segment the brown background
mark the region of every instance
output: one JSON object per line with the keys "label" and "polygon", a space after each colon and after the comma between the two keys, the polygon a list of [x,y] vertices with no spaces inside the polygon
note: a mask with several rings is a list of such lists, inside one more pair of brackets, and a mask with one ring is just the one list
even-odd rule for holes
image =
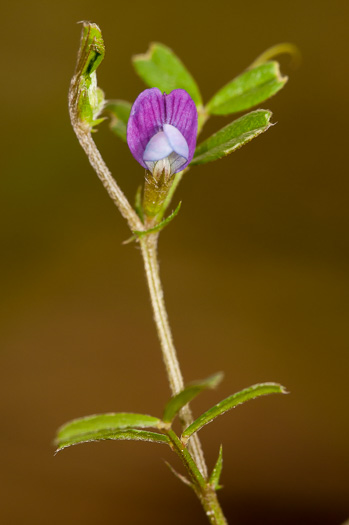
{"label": "brown background", "polygon": [[[189,171],[174,200],[184,200],[180,215],[160,238],[161,268],[170,318],[185,378],[190,381],[224,369],[225,381],[217,391],[204,394],[193,406],[196,414],[229,394],[258,381],[273,380],[286,384],[292,395],[266,398],[237,409],[200,432],[209,465],[213,466],[221,442],[224,448],[222,503],[231,524],[339,525],[349,516],[348,493],[348,190],[348,20],[345,1],[241,2],[140,2],[73,1],[50,2],[38,1],[12,1],[2,11],[1,105],[2,119],[0,201],[1,225],[0,481],[1,523],[8,525],[207,523],[194,495],[167,471],[163,458],[181,468],[166,448],[144,443],[107,443],[75,447],[53,458],[52,440],[57,427],[65,421],[85,414],[113,411],[136,411],[159,415],[169,394],[150,310],[139,252],[134,245],[121,246],[129,232],[90,167],[71,130],[67,112],[67,90],[74,67],[80,32],[77,20],[92,20],[101,26],[108,50],[98,80],[109,98],[133,100],[144,87],[132,70],[130,55],[146,51],[149,41],[162,41],[175,50],[195,76],[206,101],[222,85],[246,68],[261,51],[280,41],[293,41],[303,51],[302,68],[291,70],[288,58],[282,59],[283,70],[291,79],[282,93],[261,106],[273,109],[276,126],[228,159]],[[144,172],[104,123],[95,138],[116,179],[131,199]],[[211,120],[205,129],[205,137],[229,121],[229,117]]]}

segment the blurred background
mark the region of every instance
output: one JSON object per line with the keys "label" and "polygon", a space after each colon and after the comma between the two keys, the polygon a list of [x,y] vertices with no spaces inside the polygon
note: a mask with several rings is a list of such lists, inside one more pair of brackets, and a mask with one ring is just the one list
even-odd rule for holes
{"label": "blurred background", "polygon": [[[160,415],[169,393],[149,303],[139,249],[134,245],[121,245],[130,233],[87,161],[71,129],[67,108],[67,91],[74,68],[80,35],[79,19],[99,23],[106,43],[106,56],[97,78],[107,97],[133,101],[144,87],[133,71],[130,55],[147,51],[149,41],[160,41],[173,48],[194,75],[206,101],[225,83],[244,70],[267,47],[286,40],[298,44],[304,58],[301,67],[293,71],[288,57],[281,57],[282,71],[291,78],[283,91],[260,107],[272,109],[276,126],[225,160],[192,169],[182,181],[174,202],[183,201],[181,213],[160,237],[161,271],[172,329],[186,381],[202,378],[223,369],[226,379],[216,391],[203,394],[192,406],[196,415],[221,399],[242,388],[263,380],[284,383],[292,395],[267,397],[238,408],[202,430],[201,437],[210,469],[214,465],[221,442],[224,450],[221,501],[230,524],[339,525],[349,517],[348,376],[348,142],[348,13],[346,0],[237,2],[134,2],[14,0],[2,8],[2,99],[0,206],[1,213],[0,454],[1,523],[12,525],[138,523],[203,524],[207,521],[193,493],[170,474],[163,459],[182,469],[168,449],[148,443],[112,442],[74,447],[54,457],[53,439],[57,427],[69,419],[99,412],[130,411]],[[143,179],[143,169],[134,161],[126,145],[111,134],[105,122],[94,137],[108,165],[130,200]],[[211,119],[204,131],[204,138],[235,117]]]}

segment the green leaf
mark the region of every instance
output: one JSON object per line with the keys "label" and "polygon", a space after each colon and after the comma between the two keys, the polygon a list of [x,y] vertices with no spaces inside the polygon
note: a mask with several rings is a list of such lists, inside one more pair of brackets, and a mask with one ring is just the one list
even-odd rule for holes
{"label": "green leaf", "polygon": [[222,470],[223,465],[222,444],[220,447],[218,458],[214,468],[210,476],[209,481],[210,485],[216,490],[220,489],[221,487],[219,483],[220,478]]}
{"label": "green leaf", "polygon": [[110,129],[121,139],[126,142],[127,138],[127,125],[132,106],[132,104],[126,101],[122,100],[112,100],[107,102],[105,106],[105,112],[111,116],[110,125]]}
{"label": "green leaf", "polygon": [[269,110],[256,110],[243,116],[229,124],[200,144],[197,148],[193,159],[190,165],[204,164],[224,157],[241,147],[268,129],[272,125],[270,121],[272,114]]}
{"label": "green leaf", "polygon": [[249,109],[266,100],[277,93],[286,83],[288,77],[282,77],[280,73],[279,64],[275,61],[270,61],[248,70],[233,80],[221,89],[210,101],[205,108],[207,112],[214,115],[225,115]]}
{"label": "green leaf", "polygon": [[61,439],[57,441],[58,447],[56,453],[61,450],[70,446],[83,443],[110,440],[125,440],[148,441],[158,443],[170,444],[169,438],[164,434],[141,430],[133,429],[127,429],[125,430],[103,430],[96,432],[91,432],[80,435],[73,436],[66,439]]}
{"label": "green leaf", "polygon": [[180,201],[177,207],[169,216],[152,228],[149,229],[144,231],[133,231],[134,234],[139,238],[149,234],[161,231],[164,227],[168,225],[176,216],[178,214],[181,207],[181,201]]}
{"label": "green leaf", "polygon": [[201,392],[206,389],[212,389],[216,387],[223,378],[223,373],[218,373],[204,380],[191,383],[179,393],[171,398],[167,404],[164,411],[163,421],[167,423],[171,422],[180,410],[184,406],[197,396]]}
{"label": "green leaf", "polygon": [[[165,219],[152,228],[143,231],[137,230],[133,231],[134,235],[123,242],[124,245],[128,244],[134,241],[138,238],[141,238],[152,233],[159,232],[173,220],[178,213],[180,209],[181,205],[181,200],[176,209]],[[136,211],[142,220],[142,218],[139,214],[140,209],[139,211],[136,206]],[[143,206],[141,210],[143,214]],[[137,193],[136,196],[137,198]],[[137,207],[137,202],[136,205]]]}
{"label": "green leaf", "polygon": [[205,425],[209,423],[217,417],[221,415],[240,404],[260,396],[276,393],[287,393],[284,387],[276,383],[260,383],[252,386],[230,396],[217,404],[197,418],[182,434],[182,439],[185,443],[190,437],[190,436],[199,430]]}
{"label": "green leaf", "polygon": [[160,421],[159,419],[148,415],[129,413],[108,413],[110,414],[95,415],[79,418],[71,421],[65,424],[58,430],[57,439],[58,442],[64,441],[94,432],[107,431],[113,431],[126,428],[148,428],[150,427],[157,428]]}
{"label": "green leaf", "polygon": [[101,31],[97,25],[87,22],[83,22],[83,26],[77,63],[75,73],[71,83],[69,94],[69,106],[72,120],[77,121],[84,127],[89,130],[94,126],[99,123],[98,117],[104,106],[104,94],[102,90],[97,87],[97,82],[96,71],[103,59],[105,54],[105,49]]}
{"label": "green leaf", "polygon": [[163,92],[170,93],[172,90],[180,88],[186,90],[192,98],[197,106],[202,106],[202,99],[197,84],[189,72],[181,61],[174,53],[171,49],[160,43],[152,43],[147,53],[133,56],[133,64],[137,73],[149,87],[157,87]]}

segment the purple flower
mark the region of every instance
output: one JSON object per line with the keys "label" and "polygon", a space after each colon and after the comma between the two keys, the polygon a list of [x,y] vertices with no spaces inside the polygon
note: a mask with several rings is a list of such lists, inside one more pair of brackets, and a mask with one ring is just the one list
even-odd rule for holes
{"label": "purple flower", "polygon": [[162,94],[158,88],[151,88],[144,91],[138,96],[132,107],[127,129],[127,141],[132,154],[137,161],[145,168],[155,175],[164,172],[168,177],[184,169],[191,161],[195,152],[198,121],[196,106],[188,93],[182,89],[177,89],[168,94]]}

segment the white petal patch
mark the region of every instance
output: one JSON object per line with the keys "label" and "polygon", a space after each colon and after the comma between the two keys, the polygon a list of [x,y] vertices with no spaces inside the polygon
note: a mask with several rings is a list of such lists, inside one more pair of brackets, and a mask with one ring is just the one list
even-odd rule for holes
{"label": "white petal patch", "polygon": [[164,132],[173,151],[181,157],[184,157],[187,161],[189,154],[189,150],[188,145],[186,140],[181,133],[177,128],[169,124],[164,124],[163,127]]}
{"label": "white petal patch", "polygon": [[173,149],[165,133],[162,131],[154,135],[150,140],[147,145],[143,155],[143,159],[145,162],[149,161],[154,162],[162,159],[168,156],[172,153]]}
{"label": "white petal patch", "polygon": [[[163,124],[163,131],[157,133],[151,138],[146,147],[143,155],[143,159],[149,170],[153,173],[156,168],[156,172],[166,170],[170,167],[171,173],[172,174],[176,172],[187,162],[189,154],[189,149],[186,140],[177,128],[169,124]],[[156,166],[158,162],[164,159],[169,159],[165,166]]]}

